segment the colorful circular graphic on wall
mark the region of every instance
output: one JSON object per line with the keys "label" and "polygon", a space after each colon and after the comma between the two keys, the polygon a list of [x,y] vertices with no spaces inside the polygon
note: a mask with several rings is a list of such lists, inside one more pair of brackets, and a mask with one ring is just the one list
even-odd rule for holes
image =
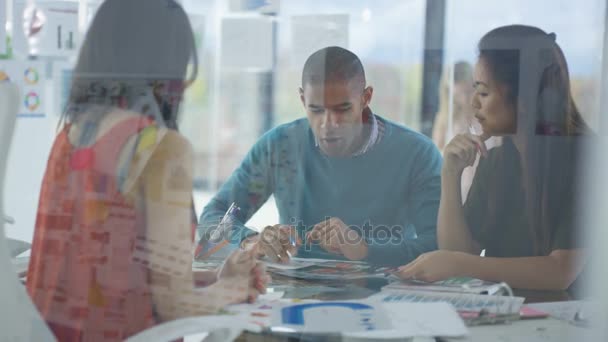
{"label": "colorful circular graphic on wall", "polygon": [[35,92],[32,91],[27,94],[24,99],[24,106],[30,111],[35,111],[39,107],[41,102],[40,99],[39,95]]}
{"label": "colorful circular graphic on wall", "polygon": [[38,71],[34,68],[30,67],[25,70],[24,75],[24,79],[27,85],[35,85],[38,83],[39,79],[39,75]]}
{"label": "colorful circular graphic on wall", "polygon": [[0,83],[6,82],[10,82],[10,78],[9,77],[4,71],[0,70]]}

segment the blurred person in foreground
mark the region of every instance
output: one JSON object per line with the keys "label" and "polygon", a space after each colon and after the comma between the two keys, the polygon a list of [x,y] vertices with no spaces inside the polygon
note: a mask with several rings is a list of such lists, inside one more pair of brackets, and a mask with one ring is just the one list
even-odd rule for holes
{"label": "blurred person in foreground", "polygon": [[[58,134],[53,144],[42,184],[27,281],[27,291],[59,341],[121,341],[160,322],[183,317],[216,313],[226,305],[255,299],[259,293],[264,292],[267,279],[263,267],[256,262],[255,251],[232,253],[218,271],[192,272],[192,150],[187,140],[175,130],[179,106],[185,86],[196,77],[197,63],[193,34],[188,18],[181,6],[172,0],[106,0],[99,9],[86,36],[75,70],[69,102],[61,118]],[[194,73],[186,75],[190,62]],[[195,288],[195,282],[204,283],[205,287]]]}

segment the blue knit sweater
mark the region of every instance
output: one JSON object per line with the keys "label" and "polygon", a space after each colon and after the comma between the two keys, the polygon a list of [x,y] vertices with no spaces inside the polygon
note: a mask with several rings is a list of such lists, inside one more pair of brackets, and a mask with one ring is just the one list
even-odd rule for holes
{"label": "blue knit sweater", "polygon": [[[369,245],[368,262],[384,265],[401,265],[409,262],[422,253],[436,249],[436,224],[440,193],[440,173],[442,160],[439,152],[429,139],[418,133],[377,116],[385,125],[384,135],[372,148],[360,156],[345,158],[328,157],[316,146],[314,136],[307,120],[301,119],[277,127],[269,131],[254,145],[241,164],[204,209],[199,224],[199,232],[202,236],[217,224],[230,204],[234,201],[241,209],[230,239],[234,246],[254,232],[243,225],[263,205],[270,195],[274,195],[280,218],[280,223],[296,226],[301,239],[316,224],[330,217],[336,217],[358,231]],[[340,258],[323,250],[317,245],[303,246],[298,253],[298,257],[331,258]],[[267,222],[270,226],[278,222]]]}

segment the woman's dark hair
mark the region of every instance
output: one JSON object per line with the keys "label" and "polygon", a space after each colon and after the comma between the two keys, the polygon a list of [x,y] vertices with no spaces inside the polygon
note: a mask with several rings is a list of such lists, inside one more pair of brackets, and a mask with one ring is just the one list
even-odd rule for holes
{"label": "woman's dark hair", "polygon": [[[518,158],[502,155],[498,156],[499,163],[508,160],[520,160],[522,173],[522,185],[525,195],[525,206],[531,234],[535,255],[546,255],[551,251],[556,228],[567,220],[574,220],[576,179],[580,140],[576,137],[590,132],[575,104],[571,93],[568,67],[563,53],[556,41],[556,35],[531,26],[513,25],[494,29],[483,36],[479,43],[479,59],[485,63],[493,79],[505,88],[507,100],[516,110],[517,136],[525,142],[525,149]],[[504,167],[499,166],[496,171],[496,181],[489,184],[488,191],[495,196],[495,201],[491,201],[484,226],[488,230],[499,220],[498,213],[508,192],[515,190],[508,187],[508,178],[514,176],[503,171]],[[506,137],[505,144],[512,144],[511,137]],[[503,154],[517,149],[501,149]]]}
{"label": "woman's dark hair", "polygon": [[[90,105],[115,106],[130,108],[138,98],[143,88],[155,89],[168,88],[181,95],[185,83],[193,81],[198,71],[198,63],[194,35],[187,15],[181,6],[173,0],[106,0],[100,7],[86,35],[73,75],[72,86],[67,107],[62,115],[60,125],[72,122]],[[170,105],[159,103],[159,108],[163,119],[168,126],[176,123],[180,96],[176,96],[179,99]],[[189,64],[192,68],[191,74],[187,76]]]}

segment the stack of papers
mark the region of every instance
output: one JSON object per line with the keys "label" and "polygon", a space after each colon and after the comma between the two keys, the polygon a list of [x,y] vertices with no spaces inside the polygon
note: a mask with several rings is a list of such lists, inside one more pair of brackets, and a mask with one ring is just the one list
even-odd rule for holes
{"label": "stack of papers", "polygon": [[478,279],[466,277],[454,277],[441,281],[430,283],[412,280],[402,280],[393,282],[381,289],[386,290],[413,290],[420,291],[447,292],[471,293],[492,295],[500,291],[502,287],[501,284],[489,282]]}
{"label": "stack of papers", "polygon": [[364,262],[358,262],[338,260],[297,258],[293,257],[288,264],[281,264],[265,262],[269,272],[289,277],[310,280],[351,280],[365,278],[383,278],[387,276],[386,271],[388,267],[382,267],[374,266]]}

